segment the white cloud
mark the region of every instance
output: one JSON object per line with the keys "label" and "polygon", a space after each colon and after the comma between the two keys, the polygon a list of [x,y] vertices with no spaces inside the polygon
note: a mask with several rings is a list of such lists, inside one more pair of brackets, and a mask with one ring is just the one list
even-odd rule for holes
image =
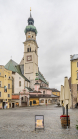
{"label": "white cloud", "polygon": [[36,28],[38,29],[37,41],[39,48],[39,53],[38,51],[39,57],[39,66],[40,70],[48,81],[49,81],[50,85],[50,87],[54,87],[58,89],[60,89],[60,85],[64,83],[64,77],[66,76],[70,77],[70,55],[73,54],[77,53],[78,49],[78,20],[77,16],[78,10],[78,1],[76,0],[75,1],[69,0],[61,1],[63,0],[38,0],[40,1],[34,0],[12,0],[14,1],[8,0],[1,0],[0,3],[0,54],[0,65],[5,65],[10,59],[12,55],[12,59],[18,63],[20,62],[23,56],[24,48],[23,42],[24,42],[26,38],[24,32],[24,30],[27,25],[27,21],[30,14],[29,10],[31,6],[32,12],[32,16],[34,19]]}

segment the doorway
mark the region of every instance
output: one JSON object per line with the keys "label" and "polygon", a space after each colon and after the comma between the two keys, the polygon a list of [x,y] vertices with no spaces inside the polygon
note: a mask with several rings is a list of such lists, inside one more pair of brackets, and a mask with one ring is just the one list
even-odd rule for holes
{"label": "doorway", "polygon": [[12,103],[12,108],[14,108],[14,103]]}
{"label": "doorway", "polygon": [[30,106],[32,106],[32,101],[30,101]]}
{"label": "doorway", "polygon": [[47,105],[47,101],[46,99],[46,103]]}
{"label": "doorway", "polygon": [[6,103],[4,101],[3,104],[3,110],[4,108]]}

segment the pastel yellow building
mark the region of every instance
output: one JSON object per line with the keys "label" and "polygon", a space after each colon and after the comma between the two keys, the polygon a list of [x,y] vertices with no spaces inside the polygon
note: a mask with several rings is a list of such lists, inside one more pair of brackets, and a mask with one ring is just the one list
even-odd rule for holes
{"label": "pastel yellow building", "polygon": [[33,98],[29,98],[29,104],[30,106],[34,106],[39,105],[39,98],[35,98],[37,97]]}
{"label": "pastel yellow building", "polygon": [[52,88],[52,94],[58,96],[60,96],[60,91],[56,90],[58,89]]}
{"label": "pastel yellow building", "polygon": [[10,71],[4,68],[4,66],[0,65],[0,108],[6,108],[7,106],[7,108],[11,107],[12,91],[12,71]]}
{"label": "pastel yellow building", "polygon": [[77,106],[78,106],[78,54],[74,54],[76,55],[72,55],[70,56],[71,68],[71,90],[72,102],[72,106],[73,108]]}

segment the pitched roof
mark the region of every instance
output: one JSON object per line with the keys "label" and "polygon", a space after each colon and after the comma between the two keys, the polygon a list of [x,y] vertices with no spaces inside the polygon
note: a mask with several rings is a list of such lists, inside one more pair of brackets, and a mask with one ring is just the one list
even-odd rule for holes
{"label": "pitched roof", "polygon": [[40,86],[41,87],[38,89],[42,89],[53,90],[51,88]]}
{"label": "pitched roof", "polygon": [[14,72],[17,72],[16,65],[18,65],[16,62],[11,59],[5,66],[5,68]]}
{"label": "pitched roof", "polygon": [[33,90],[35,91],[30,91],[30,93],[41,93],[43,92],[39,91]]}
{"label": "pitched roof", "polygon": [[12,99],[19,99],[19,94],[17,95],[12,95]]}
{"label": "pitched roof", "polygon": [[33,94],[30,94],[30,98],[51,98],[51,95],[47,95],[49,94],[46,95],[40,94],[36,95],[38,94],[31,95]]}
{"label": "pitched roof", "polygon": [[34,91],[29,87],[24,87],[26,88],[30,91]]}
{"label": "pitched roof", "polygon": [[48,85],[48,83],[45,79],[44,77],[38,69],[38,78],[46,84]]}
{"label": "pitched roof", "polygon": [[60,92],[60,91],[54,88],[51,88],[52,92]]}
{"label": "pitched roof", "polygon": [[51,97],[53,98],[57,98],[61,96],[53,95],[52,93]]}
{"label": "pitched roof", "polygon": [[72,54],[70,61],[72,61],[78,59],[78,54],[74,54],[73,56]]}
{"label": "pitched roof", "polygon": [[17,72],[20,76],[24,78],[26,82],[27,81],[30,82],[21,72],[20,65],[19,65],[14,61],[11,59],[5,66],[5,68],[14,72]]}

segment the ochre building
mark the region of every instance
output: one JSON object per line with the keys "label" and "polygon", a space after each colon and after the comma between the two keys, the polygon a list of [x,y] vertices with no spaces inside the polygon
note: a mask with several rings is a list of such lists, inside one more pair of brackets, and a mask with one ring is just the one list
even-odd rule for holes
{"label": "ochre building", "polygon": [[76,55],[72,55],[70,56],[71,70],[71,88],[72,102],[72,108],[76,108],[74,107],[78,106],[78,54],[74,54]]}
{"label": "ochre building", "polygon": [[4,66],[0,65],[0,108],[7,108],[11,107],[12,91],[12,71],[5,69]]}

